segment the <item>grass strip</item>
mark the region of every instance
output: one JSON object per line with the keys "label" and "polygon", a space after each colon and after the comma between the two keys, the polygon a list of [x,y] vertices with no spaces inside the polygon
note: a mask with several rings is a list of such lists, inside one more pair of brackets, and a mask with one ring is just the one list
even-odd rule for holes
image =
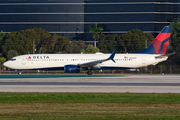
{"label": "grass strip", "polygon": [[153,93],[149,94],[145,93],[0,93],[0,119],[3,120],[50,120],[48,119],[55,120],[120,120],[118,119],[125,120],[141,120],[139,119],[148,120],[154,120],[161,119],[165,120],[180,119],[180,94],[173,94],[169,93],[165,94],[159,94]]}
{"label": "grass strip", "polygon": [[180,119],[180,105],[174,104],[169,105],[163,104],[133,104],[127,103],[129,104],[123,103],[22,103],[24,104],[17,103],[11,104],[5,103],[1,103],[0,106],[0,116],[1,120],[5,119],[8,120],[14,119],[23,120],[30,119],[37,120],[41,119],[46,120],[53,119],[68,120],[115,120],[119,119],[130,120],[149,119],[154,120],[161,119],[165,120]]}
{"label": "grass strip", "polygon": [[180,94],[170,93],[163,94],[151,93],[0,93],[0,103],[137,103],[156,104],[179,104],[180,102]]}

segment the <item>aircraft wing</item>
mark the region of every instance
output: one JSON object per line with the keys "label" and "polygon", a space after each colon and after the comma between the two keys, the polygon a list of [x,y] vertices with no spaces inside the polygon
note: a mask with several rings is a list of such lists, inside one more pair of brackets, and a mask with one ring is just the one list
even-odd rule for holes
{"label": "aircraft wing", "polygon": [[78,64],[78,66],[83,67],[92,67],[98,64],[102,63],[106,61],[111,60],[116,63],[114,59],[113,59],[117,50],[118,49],[115,49],[112,54],[111,54],[109,58],[96,61],[87,62],[87,63]]}

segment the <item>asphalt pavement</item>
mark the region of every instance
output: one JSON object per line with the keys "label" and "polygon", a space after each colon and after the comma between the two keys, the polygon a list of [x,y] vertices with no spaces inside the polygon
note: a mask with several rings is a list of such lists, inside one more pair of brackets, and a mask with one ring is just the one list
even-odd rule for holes
{"label": "asphalt pavement", "polygon": [[75,75],[62,77],[62,76],[58,77],[56,74],[56,77],[49,76],[37,77],[37,75],[32,75],[28,77],[22,76],[24,77],[19,77],[20,75],[16,75],[17,77],[2,77],[0,74],[0,92],[100,92],[107,93],[114,92],[123,93],[127,92],[134,93],[180,93],[180,76],[172,75],[99,75],[89,76],[85,75],[81,76]]}

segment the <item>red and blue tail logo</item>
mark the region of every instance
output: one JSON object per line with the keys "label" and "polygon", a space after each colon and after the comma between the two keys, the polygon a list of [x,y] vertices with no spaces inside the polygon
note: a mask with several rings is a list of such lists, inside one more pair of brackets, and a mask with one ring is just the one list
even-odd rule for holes
{"label": "red and blue tail logo", "polygon": [[169,42],[169,40],[171,35],[172,27],[174,26],[170,25],[167,25],[169,26],[165,26],[164,28],[149,46],[149,47],[144,50],[137,52],[135,53],[148,54],[164,54],[162,55],[166,54],[167,49]]}

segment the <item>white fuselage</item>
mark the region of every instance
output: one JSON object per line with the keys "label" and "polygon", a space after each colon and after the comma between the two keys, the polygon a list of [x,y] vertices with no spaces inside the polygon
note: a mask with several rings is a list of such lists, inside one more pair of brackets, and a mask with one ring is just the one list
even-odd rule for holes
{"label": "white fuselage", "polygon": [[[28,55],[20,55],[22,56],[13,57],[13,60],[10,60],[4,63],[5,66],[10,68],[13,69],[20,69],[18,70],[27,69],[47,69],[51,68],[57,69],[64,68],[65,65],[76,65],[89,62],[94,61],[105,59],[106,59],[111,55],[109,54],[30,54]],[[148,54],[115,54],[115,55],[114,59],[116,63],[115,63],[111,60],[106,61],[95,66],[92,68],[107,68],[112,69],[131,68],[137,68],[150,65],[154,65],[160,62],[167,60],[168,57],[164,57],[160,59],[155,58],[155,56],[159,56],[160,55]]]}

